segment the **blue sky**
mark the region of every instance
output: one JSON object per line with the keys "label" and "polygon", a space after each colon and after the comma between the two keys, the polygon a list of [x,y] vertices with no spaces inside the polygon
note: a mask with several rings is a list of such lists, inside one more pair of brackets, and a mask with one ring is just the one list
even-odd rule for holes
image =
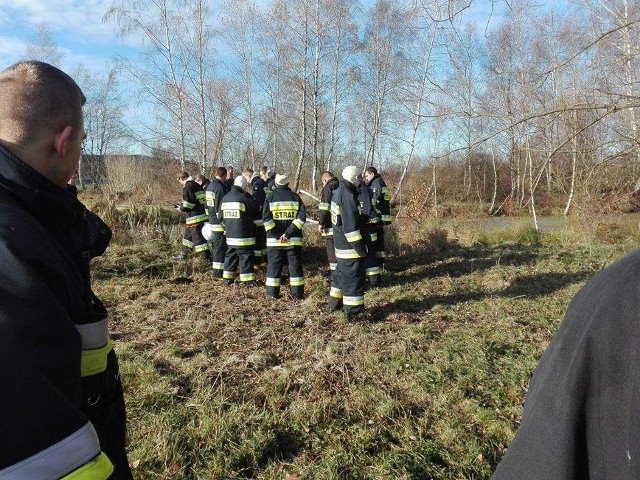
{"label": "blue sky", "polygon": [[[25,56],[29,42],[35,41],[39,26],[43,26],[53,34],[55,42],[64,55],[61,68],[67,71],[73,70],[81,64],[88,69],[95,72],[103,71],[110,58],[116,53],[126,57],[133,57],[137,56],[136,40],[132,38],[122,39],[118,38],[113,23],[103,23],[102,19],[112,0],[0,0],[0,70]],[[467,18],[476,20],[490,28],[500,22],[506,6],[505,0],[476,0],[472,9],[465,12]],[[372,4],[375,0],[364,0],[363,4]]]}
{"label": "blue sky", "polygon": [[63,52],[64,58],[60,66],[65,70],[73,70],[80,64],[93,71],[102,71],[113,54],[118,53],[128,56],[136,55],[136,49],[130,38],[127,43],[116,36],[113,24],[106,24],[101,21],[110,3],[110,0],[0,0],[0,70],[25,56],[29,42],[35,40],[40,24],[51,32],[59,49]]}

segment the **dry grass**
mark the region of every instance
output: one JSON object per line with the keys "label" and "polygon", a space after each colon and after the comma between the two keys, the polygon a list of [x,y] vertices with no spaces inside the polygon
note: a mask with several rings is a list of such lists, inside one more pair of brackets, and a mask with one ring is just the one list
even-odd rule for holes
{"label": "dry grass", "polygon": [[169,260],[178,232],[168,241],[159,238],[112,246],[104,257],[94,260],[95,288],[111,311],[112,333],[120,356],[130,418],[129,453],[137,479],[197,479],[255,478],[260,479],[489,478],[516,429],[527,382],[538,358],[557,327],[571,295],[596,271],[631,248],[631,244],[594,243],[570,246],[557,237],[520,232],[496,240],[476,234],[456,237],[446,227],[430,228],[409,221],[389,236],[394,252],[385,273],[385,285],[366,294],[371,320],[349,323],[342,313],[325,314],[328,286],[324,278],[324,254],[317,238],[306,249],[307,299],[266,300],[263,288],[225,287],[211,279],[208,268],[194,262],[175,264]]}

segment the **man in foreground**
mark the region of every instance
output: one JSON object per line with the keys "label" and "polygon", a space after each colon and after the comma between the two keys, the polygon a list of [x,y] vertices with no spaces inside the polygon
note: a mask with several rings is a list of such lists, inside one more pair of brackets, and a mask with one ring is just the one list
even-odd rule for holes
{"label": "man in foreground", "polygon": [[516,437],[509,447],[494,476],[495,480],[520,479],[640,479],[640,409],[638,405],[640,390],[639,340],[640,336],[640,290],[637,285],[640,268],[640,249],[598,274],[581,289],[572,300],[558,331],[540,360],[529,386],[524,412]]}
{"label": "man in foreground", "polygon": [[103,253],[112,237],[110,229],[63,188],[76,169],[85,135],[82,108],[85,98],[77,84],[67,75],[53,66],[40,62],[19,62],[0,73],[0,259],[0,389],[0,478],[31,479],[57,478],[132,479],[125,451],[125,409],[116,356],[109,338],[106,309],[90,290],[89,260]]}

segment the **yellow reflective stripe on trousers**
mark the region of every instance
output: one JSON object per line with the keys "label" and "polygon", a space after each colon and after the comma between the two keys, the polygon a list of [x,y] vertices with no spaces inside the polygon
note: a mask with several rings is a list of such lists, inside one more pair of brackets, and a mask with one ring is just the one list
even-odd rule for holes
{"label": "yellow reflective stripe on trousers", "polygon": [[330,290],[330,296],[338,299],[342,299],[343,298],[342,291],[341,289],[335,287],[331,287]]}
{"label": "yellow reflective stripe on trousers", "polygon": [[303,286],[305,283],[304,277],[290,277],[289,281],[289,285],[292,286]]}
{"label": "yellow reflective stripe on trousers", "polygon": [[336,258],[341,259],[356,259],[361,258],[359,254],[354,250],[356,249],[339,249],[335,249]]}
{"label": "yellow reflective stripe on trousers", "polygon": [[347,306],[355,306],[364,305],[364,296],[343,296],[343,304]]}
{"label": "yellow reflective stripe on trousers", "polygon": [[267,286],[276,287],[280,287],[281,285],[281,279],[279,278],[273,278],[267,277],[265,281],[265,285]]}
{"label": "yellow reflective stripe on trousers", "polygon": [[87,480],[106,479],[113,473],[114,468],[107,456],[101,452],[97,457],[73,472],[61,478],[61,480]]}
{"label": "yellow reflective stripe on trousers", "polygon": [[101,455],[100,444],[95,430],[92,424],[87,422],[82,428],[44,450],[15,464],[0,470],[0,477],[4,480],[17,480],[51,478],[85,478],[95,480],[106,480],[114,470],[110,462],[105,455],[105,460],[101,460],[101,467],[99,471],[93,472],[91,476],[79,477],[64,477],[89,463]]}
{"label": "yellow reflective stripe on trousers", "polygon": [[85,377],[98,374],[104,372],[107,367],[107,356],[113,347],[111,342],[109,339],[104,346],[100,348],[83,350],[81,356],[81,376]]}

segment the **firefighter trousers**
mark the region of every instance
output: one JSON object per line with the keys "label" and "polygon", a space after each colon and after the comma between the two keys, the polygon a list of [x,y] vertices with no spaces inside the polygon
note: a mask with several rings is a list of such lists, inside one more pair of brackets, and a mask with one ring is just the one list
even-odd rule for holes
{"label": "firefighter trousers", "polygon": [[368,224],[361,227],[361,232],[367,248],[367,256],[363,259],[366,278],[366,281],[373,287],[381,286],[381,274],[380,259],[377,254],[377,249],[376,244],[378,232],[377,226]]}
{"label": "firefighter trousers", "polygon": [[213,232],[213,238],[211,242],[212,246],[212,260],[213,278],[223,278],[223,273],[224,269],[226,252],[227,252],[226,238],[223,232]]}
{"label": "firefighter trousers", "polygon": [[210,253],[207,241],[206,241],[202,235],[202,229],[204,222],[192,225],[186,225],[185,231],[182,242],[182,254],[186,257],[192,249],[195,254],[202,256],[206,258],[210,258]]}
{"label": "firefighter trousers", "polygon": [[356,315],[364,311],[364,301],[365,279],[364,259],[360,258],[356,259],[337,259],[337,267],[333,275],[328,304],[329,311],[333,311],[343,309],[348,316]]}
{"label": "firefighter trousers", "polygon": [[330,271],[332,275],[336,268],[337,262],[334,244],[333,237],[325,237],[325,245]]}
{"label": "firefighter trousers", "polygon": [[302,257],[302,247],[298,246],[293,246],[289,247],[270,247],[266,250],[268,259],[266,277],[266,295],[273,298],[279,298],[282,279],[282,272],[285,265],[288,265],[289,275],[289,284],[291,295],[295,298],[302,299],[304,296],[304,281]]}
{"label": "firefighter trousers", "polygon": [[255,276],[253,264],[253,244],[245,247],[237,247],[228,245],[224,264],[223,279],[229,281],[230,284],[234,281],[236,272],[239,266],[240,274],[240,282],[254,282],[256,278]]}

